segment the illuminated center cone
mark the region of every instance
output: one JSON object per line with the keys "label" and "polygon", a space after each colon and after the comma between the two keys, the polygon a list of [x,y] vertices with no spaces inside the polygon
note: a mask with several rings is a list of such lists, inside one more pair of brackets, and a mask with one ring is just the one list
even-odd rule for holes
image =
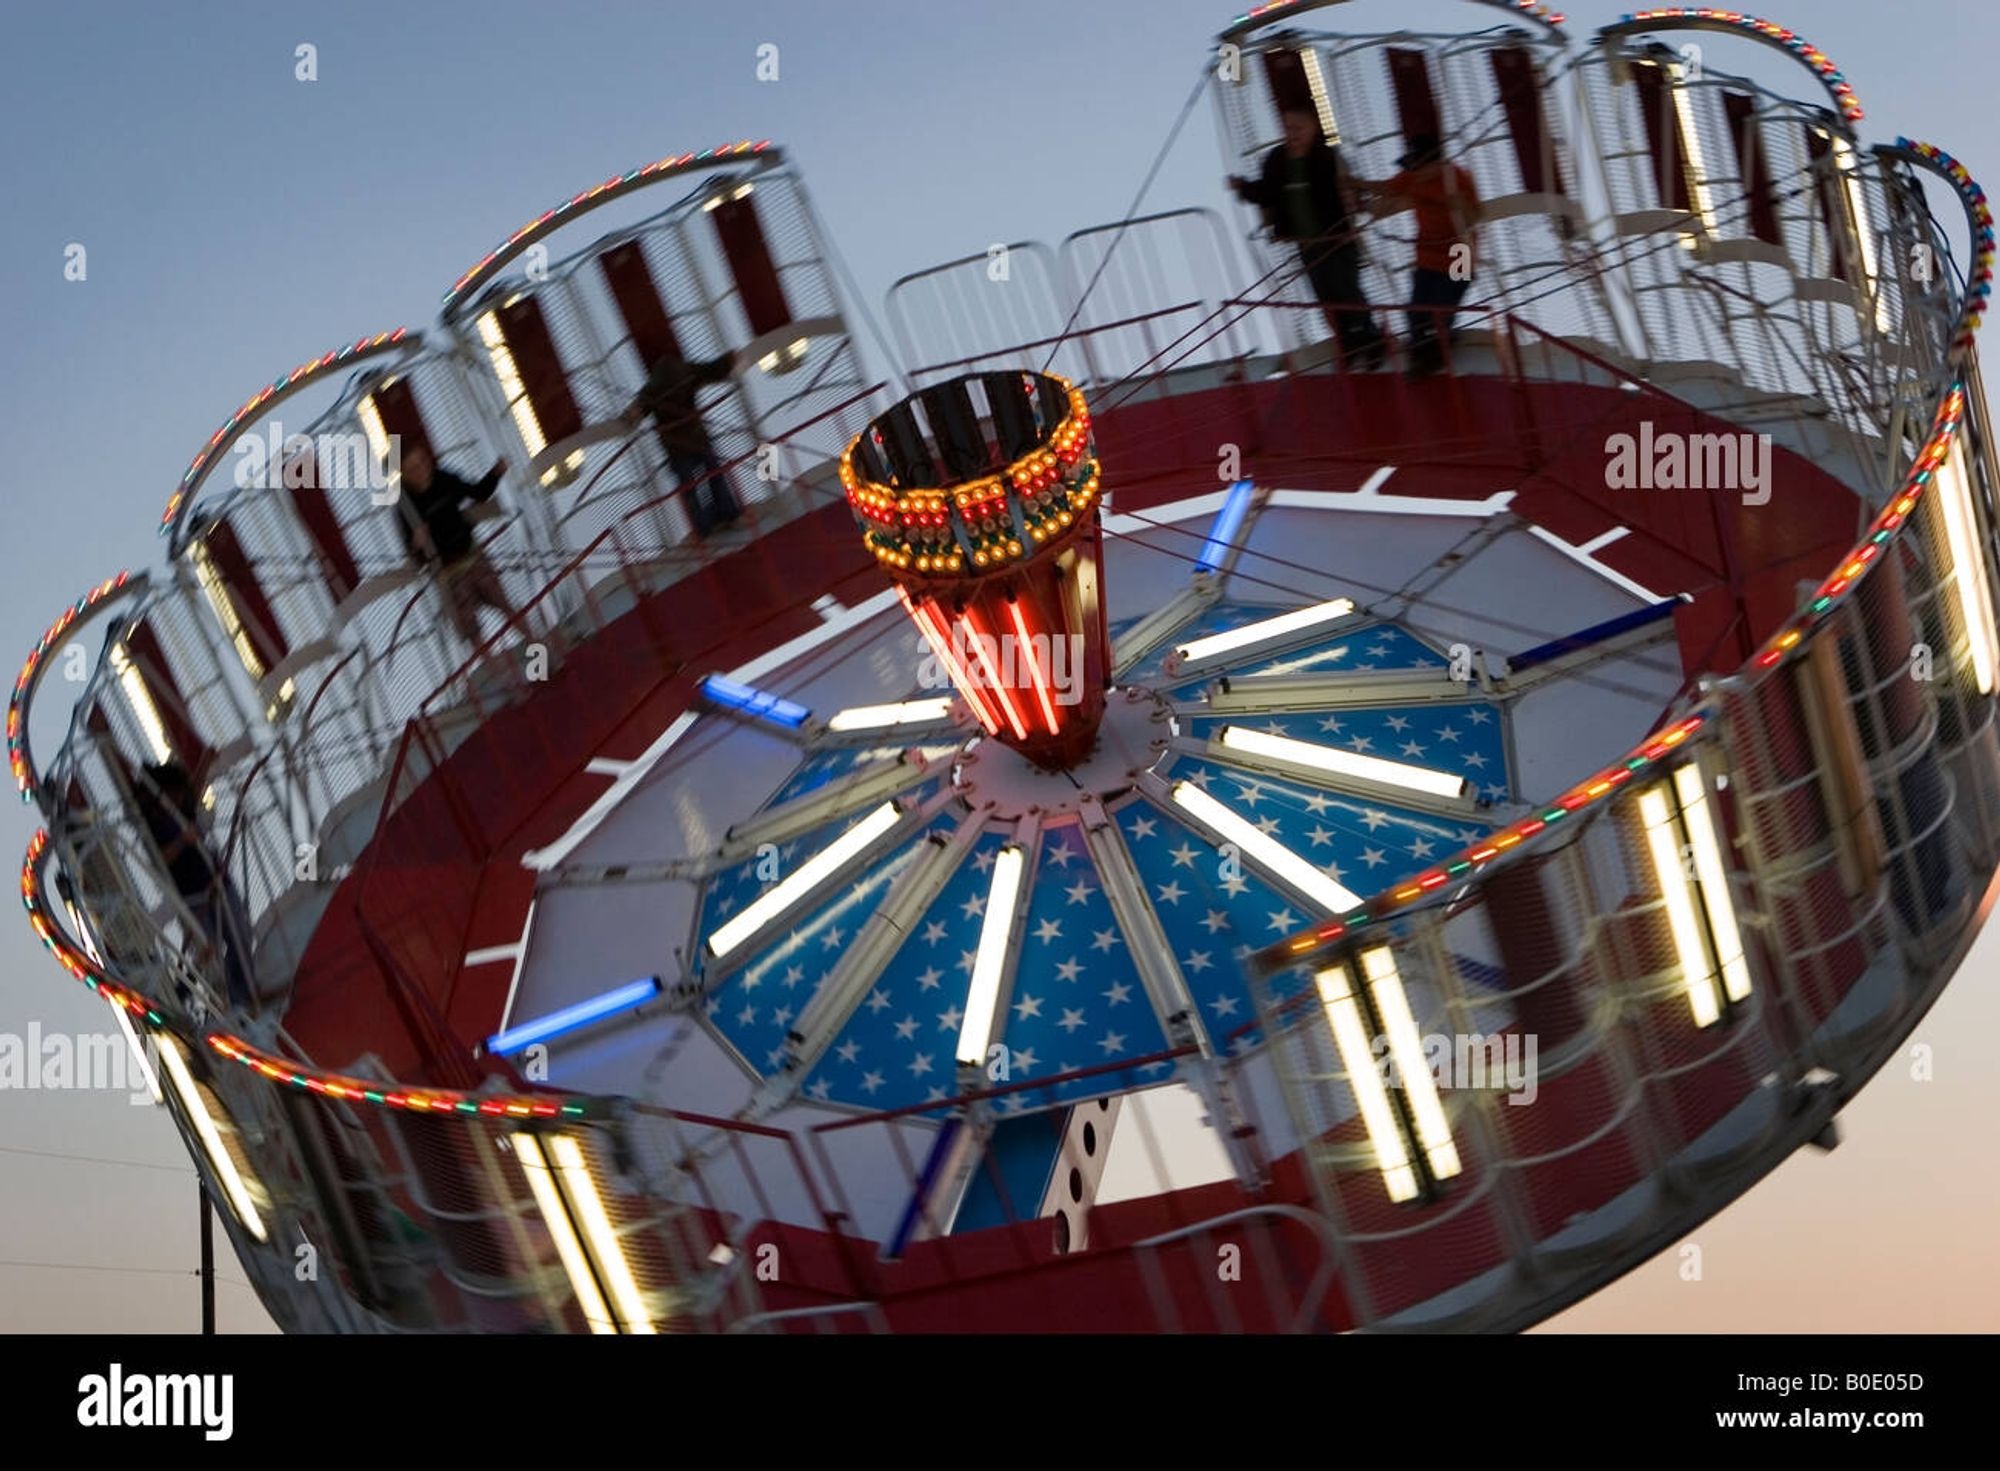
{"label": "illuminated center cone", "polygon": [[871,550],[894,581],[932,653],[925,681],[954,685],[988,732],[1044,768],[1061,769],[1082,760],[1092,746],[1103,709],[1108,643],[1100,579],[1099,473],[1083,394],[1059,376],[1013,371],[972,374],[924,389],[875,420],[846,450],[841,462],[842,483]]}

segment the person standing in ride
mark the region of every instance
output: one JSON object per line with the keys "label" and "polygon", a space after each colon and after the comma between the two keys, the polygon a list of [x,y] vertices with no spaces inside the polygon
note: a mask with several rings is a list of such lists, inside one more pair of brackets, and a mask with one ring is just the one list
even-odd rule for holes
{"label": "person standing in ride", "polygon": [[735,362],[729,355],[693,363],[671,352],[652,365],[644,385],[623,416],[634,424],[649,414],[654,418],[668,461],[698,535],[734,522],[741,512],[725,472],[715,452],[697,402],[698,391],[705,386],[730,380]]}
{"label": "person standing in ride", "polygon": [[1361,185],[1377,218],[1414,210],[1417,229],[1412,283],[1407,370],[1412,377],[1428,374],[1444,366],[1444,349],[1451,339],[1453,317],[1471,282],[1474,268],[1474,240],[1481,204],[1475,181],[1465,168],[1446,162],[1437,137],[1418,134],[1398,163],[1401,171],[1380,185]]}
{"label": "person standing in ride", "polygon": [[1380,367],[1384,357],[1383,337],[1373,321],[1360,281],[1360,255],[1350,205],[1350,181],[1338,147],[1327,141],[1314,110],[1298,106],[1283,111],[1284,141],[1266,154],[1258,180],[1232,176],[1227,182],[1240,197],[1260,208],[1275,237],[1294,244],[1318,300],[1326,307],[1344,358],[1350,367]]}
{"label": "person standing in ride", "polygon": [[418,564],[435,570],[453,625],[475,650],[482,643],[479,615],[482,606],[498,611],[507,622],[520,627],[518,617],[484,551],[477,546],[465,507],[490,501],[508,464],[499,459],[481,480],[472,484],[437,466],[428,447],[414,443],[403,447],[399,507],[406,546]]}

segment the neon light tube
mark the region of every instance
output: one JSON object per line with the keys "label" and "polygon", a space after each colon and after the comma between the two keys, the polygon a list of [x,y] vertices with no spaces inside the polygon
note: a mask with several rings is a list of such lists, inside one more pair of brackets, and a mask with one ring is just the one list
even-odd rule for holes
{"label": "neon light tube", "polygon": [[110,659],[121,689],[138,722],[156,761],[163,763],[173,759],[174,752],[167,738],[161,717],[141,674],[124,645],[121,641],[110,646]]}
{"label": "neon light tube", "polygon": [[1058,720],[1050,691],[1018,601],[1010,600],[1006,604],[1016,637],[1015,660],[1017,666],[1024,661],[1028,668],[1031,684],[1039,704],[1048,733],[1054,736],[1058,729]]}
{"label": "neon light tube", "polygon": [[1446,798],[1465,798],[1472,788],[1469,780],[1446,772],[1334,748],[1238,726],[1224,726],[1215,739],[1227,748],[1341,776],[1347,776]]}
{"label": "neon light tube", "polygon": [[1932,477],[1938,496],[1962,621],[1965,625],[1976,687],[1981,694],[1991,694],[1995,686],[1995,624],[1990,589],[1974,528],[1977,524],[1966,478],[1961,471],[1955,441],[1952,455],[1937,466]]}
{"label": "neon light tube", "polygon": [[1233,546],[1241,530],[1253,497],[1254,486],[1252,481],[1245,479],[1235,482],[1229,489],[1223,506],[1218,514],[1196,563],[1196,572],[1212,572],[1218,570]]}
{"label": "neon light tube", "polygon": [[1025,739],[1028,733],[1026,724],[1013,702],[987,647],[988,636],[982,636],[974,624],[971,612],[969,608],[963,616],[963,623],[967,635],[966,642],[978,660],[987,678],[990,689],[1018,739]]}
{"label": "neon light tube", "polygon": [[652,976],[635,981],[499,1033],[487,1039],[484,1050],[493,1055],[510,1055],[538,1042],[549,1040],[615,1014],[638,1007],[658,994],[662,985],[658,976]]}
{"label": "neon light tube", "polygon": [[[1686,88],[1686,68],[1678,64],[1668,64],[1669,88],[1686,153],[1683,164],[1691,199],[1705,235],[1713,240],[1719,232],[1708,185],[1708,175],[1691,98]],[[1693,244],[1692,236],[1682,234],[1682,244],[1691,248]]]}
{"label": "neon light tube", "polygon": [[549,1144],[568,1200],[583,1231],[593,1260],[611,1293],[618,1318],[627,1333],[649,1335],[657,1333],[614,1226],[598,1192],[578,1141],[568,1134],[555,1135]]}
{"label": "neon light tube", "polygon": [[956,1056],[960,1065],[977,1066],[983,1063],[997,1019],[999,993],[1025,861],[1024,851],[1016,844],[1007,844],[996,856],[965,1006],[965,1014]]}
{"label": "neon light tube", "polygon": [[1712,937],[1727,998],[1732,1001],[1745,1000],[1751,992],[1751,978],[1741,940],[1716,831],[1712,821],[1702,773],[1696,764],[1684,764],[1674,774],[1674,784]]}
{"label": "neon light tube", "polygon": [[1461,1163],[1392,952],[1388,946],[1376,946],[1361,953],[1360,959],[1376,1012],[1386,1032],[1397,1073],[1415,1121],[1418,1141],[1434,1179],[1442,1180],[1460,1174]]}
{"label": "neon light tube", "polygon": [[790,876],[764,893],[709,937],[706,948],[711,956],[720,958],[736,948],[774,918],[795,906],[900,820],[901,811],[894,802],[885,802],[820,850]]}
{"label": "neon light tube", "polygon": [[950,647],[948,638],[934,610],[914,602],[900,584],[897,589],[899,597],[942,666],[946,669],[987,733],[998,735],[1000,720],[988,704],[970,673],[959,661]]}
{"label": "neon light tube", "polygon": [[267,1233],[244,1178],[224,1142],[190,1072],[177,1042],[163,1035],[160,1052],[170,1082],[194,1128],[203,1150],[238,1221],[259,1243],[267,1240]]}
{"label": "neon light tube", "polygon": [[146,1055],[143,1043],[125,1007],[114,1002],[109,1005],[130,1049],[154,1103],[164,1102],[164,1095],[159,1077]]}
{"label": "neon light tube", "polygon": [[1182,663],[1192,663],[1247,646],[1276,640],[1352,614],[1356,608],[1351,599],[1338,598],[1212,635],[1192,640],[1174,650]]}
{"label": "neon light tube", "polygon": [[1683,973],[1686,992],[1696,1026],[1703,1029],[1719,1020],[1720,1008],[1682,864],[1676,829],[1666,789],[1657,785],[1642,792],[1638,800],[1648,848],[1667,916],[1672,940]]}
{"label": "neon light tube", "polygon": [[1174,783],[1170,790],[1173,801],[1230,843],[1234,843],[1243,854],[1294,889],[1307,896],[1329,914],[1351,910],[1360,904],[1359,898],[1319,868],[1274,839],[1198,787],[1186,781]]}
{"label": "neon light tube", "polygon": [[736,710],[748,716],[790,728],[801,727],[811,715],[808,709],[794,702],[716,674],[710,674],[700,682],[699,689],[702,695],[713,703]]}
{"label": "neon light tube", "polygon": [[845,732],[888,728],[902,725],[939,722],[949,717],[952,701],[949,696],[892,704],[852,707],[837,712],[827,720],[827,730]]}
{"label": "neon light tube", "polygon": [[1419,1195],[1418,1181],[1375,1058],[1346,963],[1340,963],[1319,971],[1314,980],[1352,1091],[1377,1158],[1390,1201],[1407,1201]]}
{"label": "neon light tube", "polygon": [[597,1284],[590,1262],[574,1229],[562,1193],[535,1135],[517,1132],[509,1137],[541,1214],[555,1244],[579,1306],[593,1334],[614,1334],[618,1331]]}

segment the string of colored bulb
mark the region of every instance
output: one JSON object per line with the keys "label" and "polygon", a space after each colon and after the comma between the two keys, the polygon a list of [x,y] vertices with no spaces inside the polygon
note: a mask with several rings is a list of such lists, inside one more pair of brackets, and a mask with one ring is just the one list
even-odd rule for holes
{"label": "string of colored bulb", "polygon": [[[1299,8],[1313,8],[1330,0],[1270,0],[1232,19],[1224,34],[1263,23],[1275,16]],[[1562,26],[1567,16],[1535,0],[1474,0],[1474,2],[1532,18],[1551,27]]]}
{"label": "string of colored bulb", "polygon": [[1992,290],[1995,259],[1995,222],[1983,189],[1960,161],[1937,146],[1899,136],[1894,148],[1919,160],[1949,182],[1960,197],[1967,212],[1972,239],[1973,261],[1959,327],[1953,343],[1954,352],[1968,348],[1983,318],[1983,312]]}
{"label": "string of colored bulb", "polygon": [[[982,570],[1024,557],[1030,544],[1038,545],[1072,526],[1100,491],[1100,464],[1089,454],[1091,421],[1083,393],[1068,380],[1055,376],[1067,393],[1068,410],[1045,444],[1023,454],[1002,471],[949,489],[918,487],[907,491],[862,478],[852,466],[862,435],[850,443],[840,458],[840,477],[849,503],[863,528],[866,544],[885,568],[950,575],[964,572],[968,546],[973,567]],[[1028,543],[1016,534],[1015,506]],[[953,533],[953,519],[964,532],[965,547]]]}
{"label": "string of colored bulb", "polygon": [[1638,11],[1621,16],[1619,27],[1629,27],[1664,21],[1728,26],[1787,50],[1819,74],[1848,122],[1858,122],[1866,116],[1843,72],[1823,52],[1792,30],[1766,19],[1731,10],[1693,7],[1663,7]]}
{"label": "string of colored bulb", "polygon": [[574,213],[591,207],[609,192],[685,169],[762,152],[770,147],[769,139],[757,141],[745,140],[708,149],[665,157],[612,177],[565,200],[521,226],[455,281],[442,298],[443,309],[447,311],[488,271],[508,259],[538,235],[563,222]]}
{"label": "string of colored bulb", "polygon": [[191,491],[238,428],[277,399],[329,371],[403,342],[408,329],[401,327],[330,351],[318,359],[300,365],[244,402],[212,436],[193,459],[162,513],[158,534],[165,535],[171,531]]}
{"label": "string of colored bulb", "polygon": [[130,572],[121,572],[88,592],[61,615],[45,632],[24,663],[15,683],[8,710],[6,727],[9,762],[14,780],[24,802],[31,800],[37,776],[32,767],[26,736],[27,699],[42,664],[63,638],[72,625],[98,603],[123,589],[131,579]]}
{"label": "string of colored bulb", "polygon": [[[232,1033],[215,1031],[204,1034],[204,1042],[216,1053],[252,1069],[264,1078],[341,1101],[373,1104],[415,1113],[547,1118],[588,1116],[592,1111],[591,1099],[572,1097],[469,1094],[458,1090],[404,1087],[311,1068],[265,1052]],[[49,915],[41,889],[40,869],[50,843],[48,831],[39,828],[31,839],[21,874],[20,891],[32,930],[66,971],[133,1016],[156,1028],[168,1028],[168,1020],[142,996],[112,979],[85,953],[72,944]]]}

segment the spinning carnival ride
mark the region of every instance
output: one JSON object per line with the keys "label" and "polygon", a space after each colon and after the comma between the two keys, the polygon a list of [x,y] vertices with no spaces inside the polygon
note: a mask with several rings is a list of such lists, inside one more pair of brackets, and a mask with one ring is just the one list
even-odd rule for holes
{"label": "spinning carnival ride", "polygon": [[[797,169],[778,148],[748,143],[665,159],[582,192],[522,228],[454,283],[433,328],[368,337],[296,368],[233,413],[184,474],[165,515],[166,562],[95,588],[48,631],[21,674],[8,726],[15,777],[46,818],[22,874],[30,923],[145,1051],[259,1296],[283,1327],[348,1331],[1518,1328],[1659,1251],[1811,1140],[1910,1032],[1971,943],[2000,860],[1991,457],[1972,335],[1991,282],[1992,219],[1964,169],[1925,143],[1863,144],[1855,92],[1803,37],[1737,11],[1648,10],[1574,45],[1562,16],[1499,0],[1466,34],[1325,34],[1326,4],[1270,4],[1230,25],[1207,65],[1237,173],[1275,142],[1280,107],[1311,106],[1359,176],[1382,178],[1413,137],[1439,135],[1485,200],[1476,281],[1443,373],[1350,372],[1288,249],[1191,208],[1011,247],[1004,281],[984,253],[900,280],[886,303],[901,388],[868,381]],[[468,652],[402,546],[381,465],[414,439],[460,470],[515,465],[478,538],[526,626]],[[656,428],[619,417],[653,362],[728,353],[740,371],[701,405],[744,517],[698,540]],[[185,768],[219,883],[188,885],[155,846],[158,770]],[[1369,301],[1402,300],[1409,229],[1391,218],[1364,237]],[[45,672],[87,628],[100,652],[73,711],[40,710]],[[1963,245],[1926,206],[1927,175],[1964,205]],[[1811,75],[1804,99],[1722,64]],[[264,435],[263,476],[216,475]]]}

